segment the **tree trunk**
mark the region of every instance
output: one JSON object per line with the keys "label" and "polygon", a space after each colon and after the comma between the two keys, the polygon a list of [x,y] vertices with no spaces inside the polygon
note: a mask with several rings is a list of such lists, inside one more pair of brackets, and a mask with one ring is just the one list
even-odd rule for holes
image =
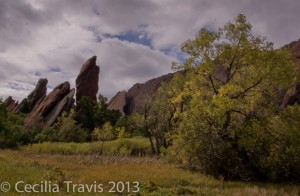
{"label": "tree trunk", "polygon": [[152,154],[156,154],[156,153],[153,142],[151,135],[149,135],[149,139],[151,146],[151,152]]}
{"label": "tree trunk", "polygon": [[102,141],[101,150],[101,155],[103,155],[103,153],[104,141]]}

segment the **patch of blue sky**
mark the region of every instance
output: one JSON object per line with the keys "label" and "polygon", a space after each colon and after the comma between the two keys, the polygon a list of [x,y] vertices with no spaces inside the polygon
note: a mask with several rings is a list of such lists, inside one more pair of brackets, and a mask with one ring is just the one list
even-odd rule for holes
{"label": "patch of blue sky", "polygon": [[151,40],[147,38],[147,35],[145,33],[141,32],[128,32],[118,35],[113,36],[121,40],[125,40],[127,41],[136,43],[148,46],[149,47],[151,47]]}
{"label": "patch of blue sky", "polygon": [[58,67],[49,67],[48,71],[51,72],[61,72],[61,69]]}
{"label": "patch of blue sky", "polygon": [[[120,40],[125,41],[131,42],[144,45],[149,47],[152,48],[151,43],[151,39],[148,38],[146,33],[144,32],[140,32],[128,31],[120,34],[112,35],[114,34],[105,34],[104,37],[106,38],[116,38]],[[103,38],[103,37],[99,36],[96,38],[98,39],[96,40],[100,42]]]}
{"label": "patch of blue sky", "polygon": [[9,82],[7,86],[8,87],[15,90],[20,91],[26,90],[24,87],[17,83],[13,82]]}
{"label": "patch of blue sky", "polygon": [[36,76],[42,76],[42,73],[39,71],[37,71],[33,74]]}
{"label": "patch of blue sky", "polygon": [[20,80],[16,80],[15,84],[21,86],[23,84],[30,85],[34,87],[37,85],[37,81],[30,81]]}
{"label": "patch of blue sky", "polygon": [[161,52],[162,52],[169,56],[176,58],[178,63],[181,64],[183,64],[187,58],[187,54],[175,48],[164,48],[166,49],[162,49]]}
{"label": "patch of blue sky", "polygon": [[47,86],[47,90],[51,92],[55,87],[56,86],[52,85],[48,84]]}

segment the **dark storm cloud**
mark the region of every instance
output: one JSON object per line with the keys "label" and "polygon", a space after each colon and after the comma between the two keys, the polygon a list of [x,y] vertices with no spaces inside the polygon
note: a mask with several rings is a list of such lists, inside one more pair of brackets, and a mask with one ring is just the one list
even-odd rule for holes
{"label": "dark storm cloud", "polygon": [[[270,41],[274,42],[277,47],[279,47],[291,42],[300,38],[300,12],[299,14],[300,1],[296,0],[253,0],[249,1],[245,0],[241,1],[230,0],[230,3],[224,0],[221,6],[225,6],[228,11],[227,16],[225,19],[228,20],[234,17],[239,13],[243,13],[251,23],[253,27],[254,32],[260,35],[267,37]],[[222,16],[226,16],[226,14],[221,12],[220,15]],[[218,20],[218,17],[215,18]]]}
{"label": "dark storm cloud", "polygon": [[58,15],[48,12],[44,12],[40,10],[34,9],[31,4],[26,1],[14,0],[7,1],[1,0],[0,3],[0,36],[2,52],[1,50],[0,53],[6,51],[11,47],[17,47],[24,44],[30,44],[31,40],[34,36],[34,33],[36,29],[48,24],[55,19]]}
{"label": "dark storm cloud", "polygon": [[[0,96],[13,95],[20,99],[33,88],[32,83],[36,83],[39,77],[47,77],[49,81],[49,86],[54,87],[63,81],[70,81],[73,88],[81,66],[89,58],[94,55],[98,56],[98,64],[101,68],[100,79],[100,92],[109,97],[119,90],[127,89],[137,82],[143,82],[151,78],[170,72],[170,62],[176,58],[181,61],[184,55],[178,53],[180,44],[187,39],[193,37],[201,27],[205,27],[213,30],[218,28],[241,13],[245,14],[252,25],[255,34],[265,36],[278,47],[298,39],[300,35],[300,15],[298,10],[300,6],[300,1],[295,0],[184,0],[71,0],[0,0]],[[17,82],[20,90],[15,90],[7,84]]]}

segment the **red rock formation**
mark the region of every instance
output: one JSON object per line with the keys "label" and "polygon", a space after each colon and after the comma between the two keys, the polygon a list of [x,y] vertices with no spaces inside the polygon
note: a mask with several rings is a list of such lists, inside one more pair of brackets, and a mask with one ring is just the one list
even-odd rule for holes
{"label": "red rock formation", "polygon": [[119,112],[123,115],[125,115],[124,110],[125,105],[126,107],[126,91],[121,91],[121,92],[119,91],[108,103],[108,109],[111,110],[116,110],[121,111]]}
{"label": "red rock formation", "polygon": [[28,107],[30,113],[46,96],[47,89],[47,85],[48,81],[47,78],[40,78],[36,86],[33,90],[27,97],[28,98],[23,99],[21,103],[18,106],[13,112],[18,113],[25,105],[25,103]]}
{"label": "red rock formation", "polygon": [[60,101],[56,104],[56,105],[51,111],[45,118],[45,124],[49,126],[53,125],[56,121],[58,116],[64,111],[70,111],[74,103],[74,98],[73,98],[75,93],[75,89],[71,89],[71,91]]}
{"label": "red rock formation", "polygon": [[74,90],[71,91],[69,82],[66,82],[59,85],[47,96],[45,98],[39,105],[34,108],[34,109],[25,120],[25,126],[28,128],[36,128],[34,129],[40,130],[46,125],[52,125],[55,121],[55,120],[61,113],[63,108],[61,102],[66,96],[71,99],[70,93],[74,95]]}
{"label": "red rock formation", "polygon": [[[295,83],[292,87],[293,88],[288,89],[283,98],[282,105],[284,107],[288,105],[292,105],[296,103],[300,104],[300,84]],[[297,41],[295,41],[289,44],[288,46],[291,50],[293,54],[293,57],[296,64],[298,64],[298,72],[297,74],[299,79],[300,75],[300,40]]]}
{"label": "red rock formation", "polygon": [[12,102],[14,102],[16,101],[12,99],[12,96],[10,96],[6,98],[4,102],[4,104],[7,108]]}
{"label": "red rock formation", "polygon": [[9,96],[4,102],[4,104],[9,111],[11,111],[15,110],[18,106],[18,101],[15,100],[11,97],[13,96]]}
{"label": "red rock formation", "polygon": [[139,83],[132,86],[126,93],[125,91],[119,92],[109,101],[108,105],[108,109],[114,109],[118,110],[123,114],[129,115],[141,109],[142,109],[143,105],[147,98],[151,98],[157,90],[162,83],[162,82],[166,82],[166,83],[170,82],[174,75],[174,73],[171,73],[152,79],[146,82],[147,83],[139,84]]}
{"label": "red rock formation", "polygon": [[97,99],[96,94],[97,96],[98,88],[99,74],[100,70],[99,66],[96,65],[96,61],[97,57],[95,56],[91,58],[82,66],[82,67],[78,76],[76,80],[76,101],[78,101],[84,96],[89,97],[92,101],[96,101]]}

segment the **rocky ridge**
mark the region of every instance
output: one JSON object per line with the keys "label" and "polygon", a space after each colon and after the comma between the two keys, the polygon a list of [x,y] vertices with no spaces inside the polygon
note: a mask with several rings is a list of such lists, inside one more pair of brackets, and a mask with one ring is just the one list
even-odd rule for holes
{"label": "rocky ridge", "polygon": [[136,112],[142,108],[146,99],[152,96],[163,82],[167,83],[171,81],[175,73],[171,73],[152,79],[142,84],[138,83],[132,86],[127,92],[125,91],[118,92],[108,103],[108,109],[111,109],[118,110],[124,115],[129,115],[135,112]]}
{"label": "rocky ridge", "polygon": [[37,130],[42,130],[46,126],[50,126],[54,124],[59,116],[64,112],[69,112],[74,106],[75,101],[74,97],[76,92],[76,99],[79,100],[84,96],[89,97],[91,100],[96,101],[96,97],[98,90],[99,73],[100,69],[96,64],[96,55],[88,60],[82,67],[80,72],[76,80],[76,85],[77,89],[73,88],[71,89],[69,82],[65,82],[55,87],[52,92],[47,95],[46,96],[48,80],[45,78],[40,78],[36,86],[33,90],[20,104],[16,101],[10,96],[3,102],[7,108],[7,109],[15,113],[19,113],[25,106],[29,113],[24,122],[25,127],[29,128],[33,128]]}

